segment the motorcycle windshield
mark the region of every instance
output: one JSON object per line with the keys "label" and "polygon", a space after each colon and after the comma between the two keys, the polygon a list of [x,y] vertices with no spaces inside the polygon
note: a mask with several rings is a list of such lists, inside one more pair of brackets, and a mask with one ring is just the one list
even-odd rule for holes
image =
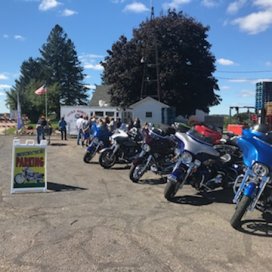
{"label": "motorcycle windshield", "polygon": [[195,155],[202,154],[207,154],[207,156],[218,157],[219,157],[220,154],[214,149],[212,145],[211,145],[206,142],[199,141],[199,140],[193,137],[192,136],[190,133],[182,133],[178,132],[174,135],[184,144],[184,150],[186,150]]}
{"label": "motorcycle windshield", "polygon": [[250,131],[252,130],[244,130],[242,134],[242,136],[237,139],[237,143],[240,148],[242,151],[244,164],[248,167],[253,166],[251,165],[255,162],[259,162],[264,164],[268,166],[268,167],[272,167],[272,142],[267,140],[267,136],[261,133]]}

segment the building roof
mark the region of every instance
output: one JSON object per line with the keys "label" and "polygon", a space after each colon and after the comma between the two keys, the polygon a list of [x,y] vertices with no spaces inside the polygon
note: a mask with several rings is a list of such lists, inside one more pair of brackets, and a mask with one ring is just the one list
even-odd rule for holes
{"label": "building roof", "polygon": [[169,108],[169,106],[149,96],[147,97],[146,97],[143,99],[142,99],[131,105],[130,104],[130,108],[134,108],[143,103],[149,101],[153,103],[161,104],[159,105],[163,108]]}
{"label": "building roof", "polygon": [[96,86],[96,89],[94,93],[89,104],[91,106],[97,107],[102,105],[100,104],[102,104],[105,106],[111,106],[110,102],[111,98],[110,94],[108,92],[110,88],[110,86],[106,85],[99,85],[101,86]]}

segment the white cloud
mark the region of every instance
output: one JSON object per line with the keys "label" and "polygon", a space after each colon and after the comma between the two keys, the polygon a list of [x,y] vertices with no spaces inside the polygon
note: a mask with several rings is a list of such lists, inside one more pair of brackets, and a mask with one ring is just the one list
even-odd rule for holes
{"label": "white cloud", "polygon": [[238,78],[236,79],[230,79],[227,81],[234,83],[249,83],[254,85],[259,82],[266,81],[271,81],[272,79],[270,78],[271,79],[266,78],[252,79],[242,78]]}
{"label": "white cloud", "polygon": [[243,90],[240,92],[240,96],[245,98],[248,97],[255,97],[256,94],[255,91],[249,90]]}
{"label": "white cloud", "polygon": [[12,86],[5,84],[0,84],[0,89],[10,89]]}
{"label": "white cloud", "polygon": [[89,69],[97,71],[102,71],[104,69],[100,62],[104,57],[103,55],[93,54],[87,54],[85,53],[79,56],[79,60],[83,63],[83,67],[86,69]]}
{"label": "white cloud", "polygon": [[64,9],[61,15],[66,17],[71,16],[72,16],[78,13],[79,12],[77,12],[73,10],[68,9]]}
{"label": "white cloud", "polygon": [[261,8],[266,8],[264,9],[268,8],[272,8],[272,1],[270,0],[253,0],[253,5],[257,6]]}
{"label": "white cloud", "polygon": [[217,60],[217,64],[218,63],[221,65],[226,66],[230,66],[235,64],[232,60],[221,58]]}
{"label": "white cloud", "polygon": [[272,61],[266,61],[265,64],[267,66],[272,66]]}
{"label": "white cloud", "polygon": [[8,39],[9,37],[9,35],[8,34],[4,34],[3,37],[3,38]]}
{"label": "white cloud", "polygon": [[4,74],[0,74],[0,80],[7,80],[9,78]]}
{"label": "white cloud", "polygon": [[272,25],[272,9],[270,10],[263,11],[252,13],[244,17],[241,17],[234,20],[231,22],[235,25],[238,25],[241,30],[246,32],[249,34],[257,34],[266,30]]}
{"label": "white cloud", "polygon": [[91,64],[85,64],[84,67],[85,69],[89,69],[98,71],[102,71],[104,69],[102,65],[100,64],[93,64],[89,63]]}
{"label": "white cloud", "polygon": [[18,35],[14,35],[14,39],[17,40],[19,40],[22,41],[26,39],[22,36],[17,34]]}
{"label": "white cloud", "polygon": [[214,7],[218,5],[220,1],[216,0],[202,0],[201,3],[203,5],[209,8],[212,7]]}
{"label": "white cloud", "polygon": [[104,57],[103,55],[93,54],[89,54],[83,53],[83,54],[79,56],[79,60],[85,65],[90,63],[93,64],[100,62]]}
{"label": "white cloud", "polygon": [[[252,0],[251,2],[253,6],[257,7],[258,10],[248,14],[245,16],[234,19],[231,23],[234,25],[239,25],[237,26],[241,29],[240,30],[252,35],[258,34],[258,33],[266,31],[268,28],[272,26],[272,1],[270,0]],[[233,2],[228,6],[228,12],[230,13],[234,13],[238,11],[241,7],[249,2],[250,1],[242,0],[237,0]]]}
{"label": "white cloud", "polygon": [[117,4],[125,2],[125,0],[112,0],[111,2],[115,4]]}
{"label": "white cloud", "polygon": [[91,90],[95,90],[96,89],[96,85],[94,85],[88,84],[90,85],[85,85],[85,87]]}
{"label": "white cloud", "polygon": [[230,88],[230,86],[224,85],[219,87],[221,88],[219,89],[224,90],[229,90]]}
{"label": "white cloud", "polygon": [[163,8],[166,9],[179,9],[182,5],[187,4],[191,2],[191,0],[172,0],[171,2],[167,2],[163,4]]}
{"label": "white cloud", "polygon": [[233,2],[228,5],[227,12],[231,14],[235,14],[236,13],[245,5],[247,1],[245,0],[237,0]]}
{"label": "white cloud", "polygon": [[138,2],[133,2],[135,3],[132,3],[128,5],[127,4],[123,10],[125,12],[127,12],[140,13],[145,12],[150,10],[142,3]]}
{"label": "white cloud", "polygon": [[61,5],[59,4],[61,3],[56,0],[42,0],[39,6],[39,10],[43,11],[47,11],[47,10],[55,8],[59,5]]}
{"label": "white cloud", "polygon": [[250,81],[247,79],[242,78],[238,79],[239,78],[235,79],[230,79],[227,81],[234,83],[245,83]]}

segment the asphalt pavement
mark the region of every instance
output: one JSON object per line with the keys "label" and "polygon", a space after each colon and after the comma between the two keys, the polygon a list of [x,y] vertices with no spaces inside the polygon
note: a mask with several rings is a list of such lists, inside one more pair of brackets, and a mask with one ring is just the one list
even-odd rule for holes
{"label": "asphalt pavement", "polygon": [[[199,271],[203,272],[246,271],[272,271],[271,245],[272,231],[272,219],[264,217],[259,211],[248,213],[244,219],[241,230],[237,231],[230,226],[229,221],[234,211],[232,200],[232,193],[219,190],[209,193],[204,197],[188,185],[179,191],[174,202],[167,202],[163,196],[165,181],[157,176],[150,174],[145,175],[141,184],[133,184],[128,177],[129,169],[124,165],[115,165],[113,169],[107,170],[102,169],[98,162],[98,155],[90,165],[83,162],[84,148],[76,145],[76,139],[60,140],[58,136],[53,136],[47,150],[47,176],[48,188],[47,192],[19,193],[11,194],[12,136],[0,136],[0,272],[59,272],[117,271],[124,272],[160,272]],[[20,137],[21,142],[35,137]]]}

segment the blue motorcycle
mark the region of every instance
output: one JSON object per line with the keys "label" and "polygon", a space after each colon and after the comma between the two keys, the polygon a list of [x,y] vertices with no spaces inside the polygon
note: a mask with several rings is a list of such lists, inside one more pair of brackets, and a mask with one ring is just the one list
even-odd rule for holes
{"label": "blue motorcycle", "polygon": [[112,133],[105,127],[95,127],[95,129],[93,129],[93,136],[91,141],[88,147],[87,148],[83,158],[83,160],[85,163],[89,163],[93,158],[97,152],[101,151],[102,149],[110,146],[110,137]]}
{"label": "blue motorcycle", "polygon": [[236,209],[230,221],[231,225],[236,229],[240,227],[242,218],[247,211],[253,211],[255,207],[261,207],[265,208],[271,205],[271,185],[272,155],[272,133],[268,131],[267,127],[264,125],[256,125],[255,127],[248,129],[244,129],[241,136],[237,138],[237,143],[243,154],[243,161],[246,168],[245,172],[237,177],[234,186],[235,195],[233,201],[236,205]]}

